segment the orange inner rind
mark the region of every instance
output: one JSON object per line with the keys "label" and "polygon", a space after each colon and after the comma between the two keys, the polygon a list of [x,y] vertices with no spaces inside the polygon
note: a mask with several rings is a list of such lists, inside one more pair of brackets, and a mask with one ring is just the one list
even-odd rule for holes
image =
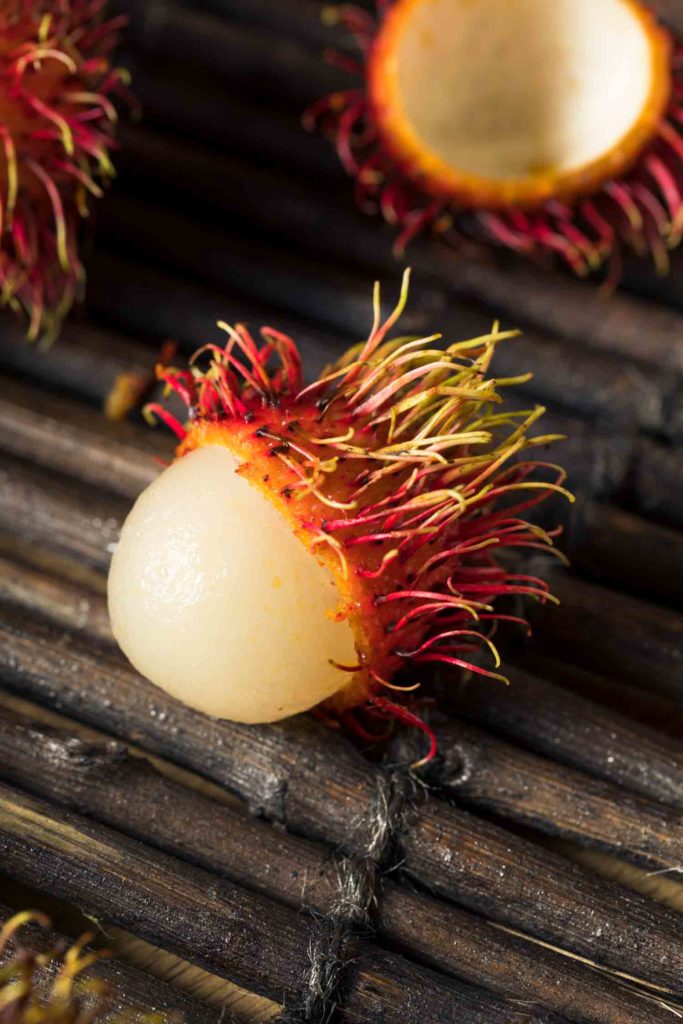
{"label": "orange inner rind", "polygon": [[512,206],[532,208],[554,198],[565,202],[597,191],[605,181],[625,174],[656,134],[671,94],[670,38],[649,9],[635,0],[553,0],[552,8],[545,0],[397,0],[383,21],[369,61],[369,100],[384,146],[402,171],[431,195],[448,197],[462,207],[499,209]]}

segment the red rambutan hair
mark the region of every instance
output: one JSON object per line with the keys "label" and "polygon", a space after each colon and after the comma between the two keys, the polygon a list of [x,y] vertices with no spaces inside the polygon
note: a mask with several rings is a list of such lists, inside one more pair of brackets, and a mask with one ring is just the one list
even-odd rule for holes
{"label": "red rambutan hair", "polygon": [[[147,407],[148,416],[161,418],[179,437],[178,457],[203,445],[225,445],[237,458],[240,473],[274,505],[309,552],[328,567],[340,594],[338,617],[350,621],[359,660],[344,667],[348,681],[323,707],[361,730],[363,714],[391,716],[421,724],[410,708],[412,685],[398,698],[394,678],[401,668],[439,663],[497,678],[500,661],[490,633],[501,620],[524,621],[494,608],[495,599],[509,594],[548,598],[545,582],[516,572],[507,557],[511,550],[553,549],[553,535],[525,519],[528,512],[555,492],[565,493],[561,468],[525,457],[525,452],[556,440],[552,435],[529,437],[529,430],[545,410],[505,411],[500,392],[529,378],[491,379],[488,370],[497,346],[517,333],[500,331],[495,324],[487,336],[439,347],[439,337],[388,337],[405,306],[408,286],[407,271],[398,306],[382,324],[377,286],[374,321],[368,340],[353,347],[315,382],[304,387],[298,350],[291,338],[267,326],[257,341],[244,325],[220,325],[228,334],[227,344],[201,347],[186,369],[158,368],[158,376],[187,404],[189,420],[184,425],[159,404]],[[491,670],[471,656],[478,649],[493,658]]]}
{"label": "red rambutan hair", "polygon": [[14,308],[24,307],[29,317],[28,338],[54,337],[84,278],[78,252],[80,220],[88,215],[90,199],[101,195],[101,187],[113,174],[110,158],[116,118],[112,97],[125,91],[125,74],[111,66],[111,54],[125,18],[105,18],[106,0],[5,0],[0,11],[0,277],[2,301]]}

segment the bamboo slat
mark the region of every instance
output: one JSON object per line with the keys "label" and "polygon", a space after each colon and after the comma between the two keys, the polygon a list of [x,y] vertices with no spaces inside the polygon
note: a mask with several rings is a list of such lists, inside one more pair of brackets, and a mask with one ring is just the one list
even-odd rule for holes
{"label": "bamboo slat", "polygon": [[[325,914],[337,898],[341,864],[326,847],[283,833],[164,777],[140,757],[131,757],[121,744],[104,739],[94,740],[74,723],[64,720],[58,729],[5,705],[0,706],[1,778],[68,807],[281,902]],[[622,988],[603,975],[503,931],[475,915],[385,881],[381,896],[379,928],[384,937],[419,961],[510,998],[522,998],[582,1024],[653,1024],[665,1015],[632,991]]]}
{"label": "bamboo slat", "polygon": [[[358,826],[373,807],[377,782],[374,769],[352,752],[347,743],[305,718],[266,727],[246,727],[205,718],[156,691],[117,660],[92,651],[79,638],[37,623],[26,623],[24,616],[8,607],[4,611],[0,650],[0,671],[5,685],[31,699],[145,748],[226,786],[271,819],[283,821],[292,831],[335,844],[352,853],[363,852],[366,840]],[[413,825],[402,835],[403,870],[441,896],[454,899],[464,906],[616,969],[677,990],[683,949],[677,917],[624,889],[603,884],[557,856],[476,817],[430,799],[416,807]]]}

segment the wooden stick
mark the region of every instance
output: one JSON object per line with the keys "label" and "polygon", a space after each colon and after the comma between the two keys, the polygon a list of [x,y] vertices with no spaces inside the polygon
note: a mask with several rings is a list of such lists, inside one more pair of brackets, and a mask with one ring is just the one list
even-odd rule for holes
{"label": "wooden stick", "polygon": [[[625,794],[620,789],[522,751],[460,725],[452,724],[440,733],[439,748],[445,763],[437,775],[443,785],[470,806],[590,846],[597,846],[654,870],[676,870],[683,861],[683,834],[679,815],[655,803]],[[656,738],[644,731],[645,751],[654,748],[654,765],[648,760],[642,761],[643,742],[634,749],[628,742],[640,733],[636,725],[625,722],[626,735],[615,741],[616,726],[594,738],[594,746],[598,742],[598,776],[605,776],[605,766],[620,783],[627,771],[632,777],[639,768],[659,801],[664,783],[669,782],[670,803],[683,807],[683,749],[670,745],[678,756],[672,768]],[[37,583],[17,565],[8,575],[21,583],[20,603],[30,608],[41,607],[49,617],[69,627],[72,623],[76,589],[52,580],[48,596],[42,579]],[[577,733],[585,734],[587,720],[595,730],[595,716],[582,717],[580,704],[560,723],[565,735],[564,746],[572,750],[571,738],[577,747],[575,760],[587,757],[586,742],[577,743]],[[78,624],[99,640],[114,641],[100,630],[107,613],[104,600],[94,595],[88,599],[88,611]],[[512,685],[513,712],[523,719],[530,695]],[[544,725],[527,712],[527,731],[534,737]],[[546,748],[558,743],[558,726],[545,738]],[[11,753],[12,735],[5,736],[5,770]],[[660,779],[655,766],[664,764],[670,771]],[[157,802],[149,796],[139,801],[141,809]],[[551,724],[559,718],[560,708],[551,706]],[[38,784],[37,793],[59,798],[59,793],[47,792]],[[7,779],[26,785],[26,778],[9,775]],[[88,617],[94,621],[95,630],[88,629]],[[316,871],[306,869],[306,875],[315,878]],[[404,758],[410,760],[416,752],[404,753]],[[567,694],[561,709],[567,713]],[[38,760],[38,750],[29,755]],[[31,599],[34,587],[38,600]],[[535,689],[544,689],[539,680]],[[105,822],[118,826],[118,820]]]}
{"label": "wooden stick", "polygon": [[[628,418],[648,431],[667,434],[681,426],[670,419],[669,410],[675,406],[676,379],[652,369],[625,368],[619,358],[528,334],[513,346],[502,346],[497,357],[497,372],[507,375],[533,366],[535,375],[526,390],[543,401],[580,416]],[[103,234],[121,243],[127,235],[126,224],[137,223],[133,246],[150,256],[159,252],[159,238],[170,241],[164,251],[175,269],[201,277],[214,286],[233,286],[236,273],[253,297],[272,302],[273,281],[281,274],[285,257],[273,252],[272,245],[263,245],[259,258],[260,274],[244,274],[250,261],[238,239],[227,239],[223,233],[186,220],[176,213],[117,194],[110,196],[100,221]],[[215,203],[236,204],[229,211],[240,217],[250,217],[260,227],[278,231],[288,241],[334,257],[345,244],[343,234],[350,234],[346,219],[333,209],[332,216],[344,222],[338,229],[307,191],[292,197],[291,189],[270,174],[222,160],[214,178]],[[415,292],[411,307],[421,311],[420,319],[444,331],[448,337],[466,337],[490,330],[491,317],[465,309],[449,311],[443,294],[428,299],[426,292]],[[125,148],[131,161],[135,156],[137,166],[147,167],[143,160],[160,160],[184,181],[193,174],[193,158],[184,159],[170,143],[166,152],[158,137],[141,136],[136,147],[130,138]],[[305,291],[312,293],[324,286],[329,291],[337,271],[331,266],[325,282],[325,266],[318,261],[315,274],[308,274]],[[348,331],[353,325],[339,320],[345,305],[330,301],[318,304],[329,325]],[[288,291],[283,301],[296,304],[299,292]],[[147,169],[149,184],[157,180],[157,165]],[[248,243],[253,261],[253,243]],[[430,315],[430,306],[439,312]]]}
{"label": "wooden stick", "polygon": [[[422,240],[411,247],[412,263],[446,282],[454,293],[483,302],[497,310],[568,338],[579,337],[585,342],[678,372],[683,365],[683,347],[674,339],[681,338],[680,313],[621,295],[605,304],[596,288],[535,270],[516,258],[462,260],[444,247]],[[135,18],[137,51],[150,57],[173,57],[219,75],[224,84],[271,104],[286,101],[301,110],[324,94],[354,86],[354,79],[331,69],[313,52],[290,41],[285,45],[275,35],[263,46],[263,27],[255,33],[238,24],[189,12],[173,6],[166,8],[163,18],[141,15],[138,5],[130,5]],[[639,262],[636,270],[627,270],[626,281],[640,293],[677,303],[676,277],[667,280],[648,273]],[[383,234],[384,260],[389,258],[391,234],[377,225],[377,232]],[[360,250],[348,247],[346,252],[369,252],[367,245]],[[351,190],[348,186],[348,211],[352,212]]]}
{"label": "wooden stick", "polygon": [[124,500],[73,482],[69,483],[43,469],[30,467],[4,455],[0,461],[0,530],[8,531],[27,545],[41,545],[49,551],[60,556],[67,556],[91,568],[106,570],[110,562],[112,546],[117,538],[130,504]]}
{"label": "wooden stick", "polygon": [[[217,230],[145,199],[153,224],[137,224],[133,236],[120,218],[138,216],[142,202],[121,191],[109,195],[98,216],[99,245],[121,247],[140,258],[152,259],[176,274],[197,280],[219,291],[239,291],[243,296],[329,323],[331,304],[337,304],[345,322],[342,330],[358,340],[366,337],[371,326],[370,294],[374,277],[380,272],[386,285],[399,284],[401,267],[393,260],[385,268],[372,267],[363,276],[347,268],[329,267],[327,275],[319,254],[308,252],[302,238],[299,242],[273,234],[266,243],[252,232],[244,234],[244,218],[260,217],[264,229],[271,215],[256,208],[263,200],[266,187],[272,204],[295,201],[280,176],[259,168],[254,183],[243,177],[246,166],[233,159],[222,164],[211,181],[218,194],[220,175],[229,175],[222,188],[240,188],[242,211],[230,220],[230,230]],[[291,213],[309,230],[328,236],[336,231],[337,224],[328,224],[322,231],[313,199],[302,190]],[[413,301],[404,322],[409,330],[417,332],[429,325],[430,308],[420,310]],[[169,238],[172,231],[185,252],[159,251],[159,240]],[[156,148],[148,133],[136,136],[138,157]],[[135,175],[145,174],[150,189],[154,171],[146,164]],[[483,323],[481,314],[470,314],[469,321],[473,327]],[[198,246],[200,234],[205,238],[204,249]],[[157,249],[152,251],[152,240],[156,231]],[[437,300],[440,309],[445,304],[442,297]],[[384,296],[385,302],[394,299],[395,295]],[[487,330],[492,321],[486,316]],[[375,235],[370,232],[369,244]]]}
{"label": "wooden stick", "polygon": [[[267,817],[282,821],[294,832],[340,845],[348,851],[362,853],[367,840],[358,826],[373,809],[377,771],[352,751],[349,743],[306,717],[259,728],[208,719],[168,698],[104,652],[94,653],[75,636],[67,637],[42,623],[26,623],[24,615],[6,606],[0,631],[0,672],[7,688],[124,739],[128,738],[231,789]],[[619,970],[680,991],[683,962],[683,944],[676,915],[621,887],[602,882],[558,856],[489,823],[429,799],[416,808],[401,841],[404,871],[443,897],[454,899],[468,908]]]}
{"label": "wooden stick", "polygon": [[[117,315],[125,331],[155,337],[157,344],[174,335],[191,349],[206,338],[219,310],[236,319],[244,317],[257,325],[271,318],[272,310],[253,307],[244,299],[211,299],[211,293],[127,260],[127,273],[124,260],[102,253],[91,262],[90,297],[96,292],[106,315]],[[634,447],[628,431],[610,437],[576,420],[564,419],[554,424],[552,415],[545,420],[553,430],[565,431],[570,437],[557,454],[569,471],[573,487],[606,496],[619,490],[633,507],[672,526],[683,527],[683,498],[679,482],[683,477],[683,459],[680,452],[642,440]],[[70,321],[56,346],[39,354],[26,341],[14,320],[3,320],[0,366],[77,394],[101,405],[121,372],[149,373],[156,358],[155,350],[130,341],[126,336]],[[316,372],[356,336],[336,337],[278,313],[273,321],[296,336],[311,373]],[[510,393],[508,401],[520,408],[529,404],[529,397]],[[19,385],[8,377],[4,383],[10,396]],[[351,303],[360,315],[366,296]],[[120,295],[121,301],[113,302],[112,295]]]}
{"label": "wooden stick", "polygon": [[[299,313],[288,313],[236,291],[240,284],[240,276],[236,277],[232,288],[215,291],[182,277],[173,276],[159,269],[113,251],[95,252],[89,263],[88,304],[91,310],[130,335],[151,339],[158,346],[169,338],[178,341],[186,353],[190,353],[209,340],[221,341],[225,335],[216,328],[216,321],[247,322],[256,332],[261,326],[270,324],[292,335],[301,349],[306,373],[311,378],[326,364],[338,356],[357,336],[343,338],[312,324],[304,318],[307,311],[304,303]],[[347,295],[344,302],[349,306],[357,307],[358,323],[366,328],[367,296],[366,292],[357,300]],[[290,283],[283,269],[283,281],[276,286],[285,288]]]}
{"label": "wooden stick", "polygon": [[0,845],[4,873],[46,890],[173,952],[188,958],[206,969],[275,999],[297,994],[307,967],[306,950],[311,937],[309,923],[283,908],[155,851],[116,833],[0,784]]}
{"label": "wooden stick", "polygon": [[301,111],[324,94],[348,87],[348,75],[322,61],[318,53],[290,36],[264,31],[263,27],[253,27],[189,10],[177,3],[149,6],[129,2],[124,4],[132,23],[129,30],[134,52],[147,58],[183,66],[189,65],[218,80],[223,86],[256,100],[264,100],[273,105],[288,105]]}
{"label": "wooden stick", "polygon": [[617,787],[500,741],[468,726],[454,722],[439,731],[439,750],[444,762],[434,770],[442,787],[465,806],[586,845],[601,848],[654,871],[683,872],[683,825],[679,811],[622,791]]}
{"label": "wooden stick", "polygon": [[341,27],[331,24],[329,19],[324,19],[318,0],[280,0],[275,10],[269,0],[192,0],[189,6],[219,18],[242,23],[247,22],[299,39],[319,52],[324,48],[333,47],[337,49],[348,48],[350,41]]}
{"label": "wooden stick", "polygon": [[[0,432],[0,448],[49,468],[68,473],[87,483],[113,490],[128,498],[134,498],[159,470],[159,463],[171,458],[174,442],[172,436],[163,428],[151,432],[138,424],[106,423],[79,404],[52,395],[0,375],[0,424],[8,428]],[[537,431],[570,435],[557,451],[575,490],[605,496],[616,491],[630,463],[629,439],[599,435],[579,421],[547,414],[536,427]],[[555,501],[549,516],[555,522],[568,519],[570,506]],[[509,407],[524,409],[530,405],[518,396]],[[324,349],[317,352],[317,358],[327,362],[332,354]],[[117,290],[123,304],[129,305],[126,293]]]}
{"label": "wooden stick", "polygon": [[157,355],[153,348],[145,349],[115,331],[98,328],[74,319],[68,321],[59,339],[59,344],[43,350],[26,342],[25,326],[13,315],[4,310],[0,318],[0,369],[20,374],[48,387],[76,394],[94,404],[101,405],[121,373],[133,373],[144,376],[152,372]]}
{"label": "wooden stick", "polygon": [[[90,264],[89,301],[99,314],[115,321],[118,327],[134,334],[163,338],[174,336],[190,349],[212,336],[210,327],[219,312],[229,320],[245,320],[255,326],[269,319],[294,337],[302,351],[304,364],[310,378],[338,356],[352,339],[350,335],[335,334],[268,307],[260,308],[250,300],[225,293],[219,295],[169,275],[109,252],[96,254]],[[573,488],[598,496],[608,496],[620,490],[632,461],[634,440],[628,428],[609,436],[578,419],[548,412],[537,426],[539,431],[565,434],[567,439],[558,450],[558,457],[567,471]],[[345,295],[345,307],[352,306],[353,322],[360,326],[368,311],[365,293],[358,297]],[[529,408],[530,396],[510,390],[505,403],[516,409]],[[564,514],[567,509],[562,505],[555,507]]]}
{"label": "wooden stick", "polygon": [[[427,241],[416,241],[409,248],[409,260],[424,273],[446,282],[453,293],[467,299],[475,298],[499,315],[504,315],[521,324],[527,324],[569,340],[575,339],[620,356],[676,372],[683,370],[683,318],[679,312],[633,298],[622,292],[606,301],[593,282],[587,285],[558,274],[545,273],[518,259],[489,258],[463,260],[443,246]],[[309,55],[305,78],[311,88],[300,108],[330,91],[321,78],[326,74],[322,60],[314,53]],[[283,15],[281,5],[264,5],[259,3],[252,18],[277,30]],[[284,15],[294,31],[300,36],[317,30],[316,18],[290,15],[289,5]],[[301,154],[296,168],[300,174],[310,173],[310,152],[303,139],[299,145],[286,145],[290,160],[296,161],[297,147]],[[338,183],[337,192],[343,199],[347,217],[352,214],[351,184]],[[392,236],[375,221],[376,233],[382,236],[385,264],[389,253]],[[286,76],[285,64],[277,47],[270,46],[270,62],[282,67],[281,78]],[[662,278],[652,277],[650,292],[660,298],[664,297]],[[344,33],[331,33],[330,45],[343,47],[346,41]],[[215,129],[205,133],[213,139],[226,119],[217,113]],[[338,80],[338,88],[352,88],[356,84],[350,76]],[[364,246],[346,250],[358,257],[369,250]],[[318,139],[320,151],[332,149],[324,139]],[[678,296],[674,280],[666,295]],[[282,88],[271,97],[281,103]],[[239,28],[232,21],[230,30]]]}
{"label": "wooden stick", "polygon": [[652,518],[674,527],[683,528],[683,489],[680,485],[683,475],[683,457],[680,450],[666,448],[652,443],[646,440],[640,440],[634,454],[632,473],[625,489],[625,496],[633,506]]}
{"label": "wooden stick", "polygon": [[613,506],[582,500],[573,507],[569,530],[563,545],[575,571],[626,590],[638,597],[653,600],[683,610],[683,533],[657,525]]}
{"label": "wooden stick", "polygon": [[[17,879],[37,885],[182,956],[207,969],[276,1000],[299,1000],[307,978],[309,951],[315,939],[314,926],[307,918],[163,853],[154,851],[122,834],[0,783],[0,848],[4,872]],[[386,1024],[413,1024],[413,993],[417,991],[422,1017],[428,1024],[446,1024],[454,1019],[465,1019],[475,1024],[552,1024],[549,1014],[534,1014],[476,988],[437,975],[389,953],[380,954],[365,942],[356,942],[345,952],[353,957],[343,1006],[344,1020],[367,1021],[376,1005],[379,992]]]}
{"label": "wooden stick", "polygon": [[41,465],[129,499],[134,499],[158,474],[162,464],[173,459],[173,437],[165,431],[153,431],[128,422],[109,423],[85,406],[0,375],[0,423],[9,427],[3,431],[2,447],[12,455],[37,462]]}
{"label": "wooden stick", "polygon": [[[107,958],[96,961],[80,975],[85,980],[96,978],[109,986],[107,1010],[108,1018],[121,1016],[138,1024],[144,1024],[148,1014],[170,1014],[174,1020],[178,1018],[186,1024],[237,1024],[233,1016],[226,1018],[221,1009],[207,1005],[164,982],[142,972],[119,960]],[[58,948],[67,949],[73,941],[51,930],[31,924],[22,926],[15,939],[11,941],[0,961],[0,965],[6,964],[14,954],[18,941],[22,949],[39,954],[48,953]],[[56,961],[49,961],[37,970],[35,977],[37,991],[46,996],[54,981],[56,969]],[[0,927],[14,915],[14,911],[0,903]],[[90,1004],[87,990],[79,993],[86,1007]]]}
{"label": "wooden stick", "polygon": [[[453,688],[454,711],[468,720],[537,752],[631,791],[678,808],[683,808],[683,746],[677,741],[566,689],[514,666],[508,672],[511,686],[505,687],[481,679],[465,680]],[[577,670],[569,668],[569,676]]]}
{"label": "wooden stick", "polygon": [[[543,679],[516,666],[508,670],[512,685],[503,688],[496,681],[456,679],[449,686],[448,695],[456,714],[554,759],[652,799],[677,807],[683,807],[683,752],[678,731],[675,741],[608,707],[603,707],[547,680],[556,678],[559,665],[540,660],[550,674]],[[84,601],[83,587],[4,558],[0,562],[0,598],[39,612],[68,628],[77,629],[101,642],[112,644],[105,600],[97,593],[89,593]],[[572,667],[561,680],[571,688],[582,671]],[[583,686],[584,693],[599,689],[592,675]],[[618,683],[618,697],[624,705],[625,685]],[[666,704],[666,711],[671,719],[673,710]],[[683,720],[683,708],[678,718]]]}
{"label": "wooden stick", "polygon": [[164,64],[137,56],[132,61],[131,71],[136,94],[144,110],[144,123],[202,143],[213,150],[236,153],[270,166],[305,174],[312,180],[338,182],[340,188],[349,189],[349,180],[333,148],[315,134],[303,131],[301,121],[303,105],[282,108],[279,103],[256,103],[246,92],[233,91],[227,95],[224,84],[202,75],[201,69]]}
{"label": "wooden stick", "polygon": [[19,605],[34,612],[60,622],[69,629],[86,631],[88,636],[101,643],[113,644],[106,603],[101,594],[85,588],[81,581],[76,585],[46,571],[44,567],[34,568],[0,555],[0,599]]}
{"label": "wooden stick", "polygon": [[554,658],[546,652],[539,652],[532,643],[511,656],[519,667],[545,680],[549,680],[604,707],[611,713],[616,712],[659,733],[664,733],[675,740],[678,745],[683,735],[683,704],[625,683],[617,678],[611,678],[569,663],[561,657]]}
{"label": "wooden stick", "polygon": [[[288,905],[328,913],[337,896],[339,864],[324,847],[274,829],[167,779],[139,757],[131,758],[120,743],[94,739],[70,721],[58,730],[3,705],[0,709],[0,777],[34,793],[78,811]],[[582,1024],[654,1024],[665,1016],[638,996],[579,964],[498,929],[477,916],[386,882],[380,904],[380,929],[391,942],[422,962],[511,998],[524,999]]]}
{"label": "wooden stick", "polygon": [[[676,613],[649,605],[621,595],[608,596],[593,585],[553,574],[553,583],[563,604],[561,611],[548,615],[542,609],[534,614],[544,622],[538,629],[540,650],[554,650],[558,645],[571,648],[577,663],[609,675],[616,675],[638,687],[647,678],[649,688],[667,697],[680,698],[681,689],[677,674],[677,653],[682,620]],[[51,551],[81,559],[94,568],[107,569],[112,548],[128,509],[126,502],[82,486],[77,486],[3,456],[0,461],[4,484],[0,491],[0,527],[28,543],[41,542]],[[102,442],[103,453],[84,460],[81,473],[89,472],[87,465],[107,466],[106,443]],[[117,472],[112,469],[111,480],[125,481],[125,472],[117,462]],[[139,484],[139,468],[134,470],[129,493]],[[543,564],[541,575],[548,575],[547,559]],[[622,555],[617,551],[614,556],[615,564]],[[49,443],[45,449],[48,454],[53,446]]]}
{"label": "wooden stick", "polygon": [[[508,688],[485,680],[461,681],[450,691],[457,714],[543,754],[594,776],[673,807],[683,808],[683,750],[681,744],[614,711],[609,710],[519,668],[514,668],[509,674],[513,684]],[[82,588],[0,556],[0,599],[37,611],[70,629],[81,630],[101,643],[112,643],[105,600],[97,594],[85,594]],[[623,686],[619,692],[623,703]]]}
{"label": "wooden stick", "polygon": [[[378,272],[390,273],[395,265],[390,253],[390,233],[376,221],[354,212],[350,185],[346,202],[335,201],[331,192],[263,167],[196,151],[161,133],[127,129],[122,160],[139,181],[162,181],[186,193],[188,187],[201,191],[201,200],[259,226],[267,226],[289,241],[296,239],[310,250],[333,258],[352,253],[357,264]],[[489,320],[493,314],[571,342],[590,340],[604,354],[659,369],[663,364],[671,372],[683,368],[683,346],[674,340],[681,335],[682,315],[619,295],[613,309],[593,287],[524,267],[509,266],[503,271],[485,263],[465,261],[435,243],[424,242],[411,245],[406,257],[421,280],[437,283],[463,302],[476,298],[488,311],[481,314]],[[220,188],[220,180],[234,181],[234,188]],[[648,331],[646,345],[637,330]],[[321,222],[330,227],[321,232]]]}
{"label": "wooden stick", "polygon": [[[56,515],[54,505],[52,508],[52,526],[53,536],[59,541],[63,532],[68,532],[68,514],[63,512],[61,516]],[[40,605],[45,602],[46,597],[41,588],[34,587],[36,604]],[[100,557],[104,562],[109,553],[106,548],[110,542],[106,542],[106,538],[102,538],[102,542],[100,546]],[[105,622],[105,616],[102,608],[99,615],[95,614],[95,621]],[[96,466],[106,466],[105,458],[99,459],[94,460]],[[73,597],[71,602],[65,602],[65,607],[69,608],[73,607],[75,601]],[[40,507],[43,502],[39,499],[31,503],[32,508],[35,505]],[[61,530],[58,525],[62,518],[65,523],[65,530]],[[117,474],[118,478],[125,480],[125,476],[119,471]],[[35,531],[40,527],[34,527],[31,532],[34,537]],[[7,489],[7,493],[11,493],[11,485]],[[25,587],[30,586],[30,582],[25,584]],[[134,483],[136,486],[139,481],[135,480]],[[15,474],[12,474],[12,479],[14,479]],[[131,489],[135,489],[132,485]],[[53,602],[57,604],[60,602]]]}
{"label": "wooden stick", "polygon": [[[532,617],[537,626],[535,632],[538,649],[555,657],[567,655],[579,666],[620,679],[632,685],[681,702],[683,698],[683,681],[681,677],[681,640],[683,636],[683,619],[680,614],[577,579],[561,573],[553,573],[550,582],[551,589],[562,603],[558,614],[549,614],[549,608],[539,608]],[[543,564],[547,577],[547,562]]]}
{"label": "wooden stick", "polygon": [[[156,464],[144,454],[130,455],[138,445],[151,446],[150,435],[140,429],[114,425],[105,429],[96,419],[91,424],[68,404],[51,400],[42,404],[45,418],[31,416],[37,394],[17,388],[16,399],[5,404],[4,409],[8,430],[2,432],[0,443],[10,445],[14,450],[78,474],[89,483],[108,482],[131,499],[156,471]],[[61,552],[77,556],[86,545],[89,564],[103,568],[108,564],[110,544],[126,510],[126,506],[104,504],[100,494],[95,499],[95,520],[84,513],[84,504],[79,491],[46,487],[46,478],[12,462],[10,478],[0,497],[0,520],[5,527],[31,541],[47,537],[50,545]],[[646,552],[640,564],[643,586],[658,586],[659,572],[651,578],[647,572]],[[590,506],[598,527],[615,514],[609,509]],[[614,550],[610,563],[613,573],[623,575],[620,563],[624,561],[621,551]],[[559,611],[548,623],[549,636],[555,636],[565,611]],[[609,608],[600,608],[600,616],[611,622],[613,614]],[[645,605],[643,615],[657,618],[652,609]],[[657,532],[642,524],[650,537]],[[671,628],[675,638],[676,622],[674,618]],[[591,544],[590,535],[583,538],[585,544]],[[593,650],[598,655],[601,644],[596,644]],[[49,530],[46,525],[45,510],[49,516]],[[89,495],[86,507],[93,510]],[[99,519],[100,528],[92,526]],[[677,547],[672,546],[672,558]]]}

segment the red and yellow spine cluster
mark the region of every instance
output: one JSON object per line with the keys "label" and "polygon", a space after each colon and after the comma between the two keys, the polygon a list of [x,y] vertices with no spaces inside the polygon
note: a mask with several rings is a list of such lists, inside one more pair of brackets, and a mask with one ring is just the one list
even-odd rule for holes
{"label": "red and yellow spine cluster", "polygon": [[[388,338],[406,302],[408,277],[406,273],[400,303],[384,323],[380,322],[379,292],[375,292],[375,320],[368,341],[353,348],[315,383],[303,385],[299,353],[291,339],[272,328],[263,328],[257,341],[243,325],[221,325],[229,333],[226,346],[208,345],[198,351],[186,371],[159,367],[159,377],[188,404],[189,420],[183,425],[160,405],[148,406],[148,413],[164,420],[179,436],[178,456],[205,445],[225,445],[238,458],[241,473],[280,511],[304,546],[330,569],[340,594],[339,616],[350,621],[359,658],[348,669],[348,684],[326,703],[327,710],[363,729],[368,714],[415,720],[404,688],[394,680],[402,668],[438,662],[498,678],[499,657],[490,635],[500,620],[523,621],[495,610],[494,601],[504,595],[548,596],[545,583],[511,570],[506,555],[511,549],[553,549],[552,536],[525,518],[529,510],[563,488],[564,473],[556,466],[524,457],[527,451],[557,439],[552,436],[527,436],[544,409],[516,412],[503,409],[501,391],[528,378],[492,380],[487,373],[497,345],[514,335],[494,327],[489,335],[440,347],[439,336]],[[485,668],[473,654],[483,651],[491,657],[493,668]]]}
{"label": "red and yellow spine cluster", "polygon": [[78,252],[79,221],[88,215],[90,197],[100,197],[101,186],[113,173],[110,157],[116,119],[112,97],[125,91],[124,73],[113,68],[109,60],[124,18],[105,19],[104,0],[60,0],[59,4],[38,0],[6,0],[0,12],[0,278],[2,302],[16,308],[22,307],[30,314],[29,338],[54,334],[77,293],[83,274]]}

